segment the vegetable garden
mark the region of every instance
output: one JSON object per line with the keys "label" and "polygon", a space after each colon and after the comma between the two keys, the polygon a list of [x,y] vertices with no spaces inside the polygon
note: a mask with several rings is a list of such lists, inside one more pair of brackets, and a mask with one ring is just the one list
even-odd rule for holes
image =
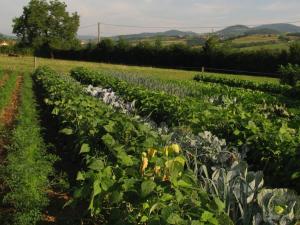
{"label": "vegetable garden", "polygon": [[[145,75],[101,70],[97,71],[81,68],[73,68],[67,76],[46,67],[40,67],[31,75],[26,73],[23,78],[12,72],[2,72],[0,76],[0,110],[15,102],[13,122],[8,126],[1,126],[1,140],[4,140],[1,171],[1,206],[8,216],[0,216],[1,224],[36,224],[40,221],[56,224],[167,224],[257,225],[280,224],[294,225],[300,222],[300,129],[300,113],[298,100],[291,87],[273,84],[257,84],[253,82],[208,78],[200,74],[195,80],[176,81],[172,80],[162,80]],[[46,219],[47,206],[52,204],[49,199],[49,192],[56,190],[58,185],[68,197],[64,200],[64,207],[78,214],[76,218],[67,218],[59,223],[60,218]],[[61,165],[69,161],[73,164],[61,182],[58,178],[59,160]],[[19,96],[15,101],[12,96]]]}

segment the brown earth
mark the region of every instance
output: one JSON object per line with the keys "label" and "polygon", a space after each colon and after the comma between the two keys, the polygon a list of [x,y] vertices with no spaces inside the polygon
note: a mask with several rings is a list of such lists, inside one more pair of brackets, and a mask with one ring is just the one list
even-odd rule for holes
{"label": "brown earth", "polygon": [[6,128],[11,128],[12,125],[15,118],[17,114],[18,107],[20,100],[20,91],[23,79],[22,76],[18,76],[16,83],[15,89],[14,89],[9,103],[2,111],[0,115],[0,123]]}

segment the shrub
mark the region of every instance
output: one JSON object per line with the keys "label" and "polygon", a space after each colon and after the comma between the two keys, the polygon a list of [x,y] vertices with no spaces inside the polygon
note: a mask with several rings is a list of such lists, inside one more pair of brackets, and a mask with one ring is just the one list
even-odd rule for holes
{"label": "shrub", "polygon": [[296,64],[294,65],[289,63],[289,64],[285,66],[281,65],[279,71],[281,75],[280,80],[281,83],[284,84],[288,84],[294,87],[296,86],[298,80],[300,80],[300,66]]}

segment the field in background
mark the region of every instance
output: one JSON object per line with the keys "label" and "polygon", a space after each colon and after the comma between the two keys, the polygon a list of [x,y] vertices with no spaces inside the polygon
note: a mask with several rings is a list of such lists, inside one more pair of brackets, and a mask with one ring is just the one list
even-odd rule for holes
{"label": "field in background", "polygon": [[[51,59],[37,58],[37,65],[42,66],[47,65],[60,72],[66,73],[70,71],[74,67],[82,66],[93,69],[128,72],[129,73],[139,74],[142,76],[146,76],[164,79],[186,80],[187,79],[191,80],[198,71],[190,71],[170,69],[164,69],[147,67],[131,66],[120,65],[100,63],[85,62],[79,61],[55,60]],[[3,69],[9,69],[21,71],[32,71],[34,68],[34,61],[33,57],[11,57],[0,55],[0,63]],[[242,75],[216,74],[212,73],[207,73],[213,76],[222,77],[232,78],[244,80],[248,80],[260,82],[264,82],[279,83],[279,80],[275,78],[265,77],[261,77]]]}

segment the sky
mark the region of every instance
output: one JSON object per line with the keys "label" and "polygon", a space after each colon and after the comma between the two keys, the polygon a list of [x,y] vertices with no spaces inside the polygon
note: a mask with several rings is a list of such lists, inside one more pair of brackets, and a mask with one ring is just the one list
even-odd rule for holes
{"label": "sky", "polygon": [[[101,36],[110,36],[135,33],[163,31],[178,27],[185,31],[192,31],[200,33],[211,31],[211,29],[197,28],[210,26],[219,27],[239,24],[254,25],[258,24],[277,23],[291,21],[300,21],[300,0],[208,0],[64,0],[68,7],[68,11],[73,12],[78,12],[81,19],[81,26],[78,33],[81,35],[97,35],[97,22],[101,22]],[[22,14],[23,6],[27,5],[30,0],[0,0],[0,33],[8,34],[12,34],[12,19]],[[157,27],[155,28],[119,27],[104,24],[132,25],[136,26]],[[161,27],[171,27],[169,28],[159,28]],[[300,25],[300,23],[295,23],[296,25]]]}

